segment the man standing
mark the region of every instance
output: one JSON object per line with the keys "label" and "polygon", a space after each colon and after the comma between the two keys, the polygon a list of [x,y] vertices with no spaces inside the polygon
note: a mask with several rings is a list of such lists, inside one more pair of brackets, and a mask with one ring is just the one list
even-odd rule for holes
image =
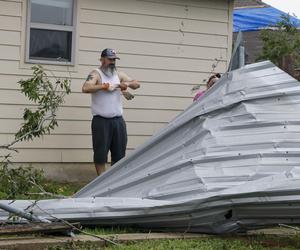
{"label": "man standing", "polygon": [[101,63],[100,67],[92,71],[88,76],[82,88],[82,92],[87,93],[91,93],[92,99],[91,109],[93,117],[92,122],[92,137],[94,156],[94,160],[96,171],[98,175],[105,171],[105,164],[107,161],[107,157],[109,150],[111,153],[111,161],[113,165],[115,163],[125,156],[125,154],[127,143],[127,134],[125,121],[122,116],[123,112],[121,97],[122,91],[126,99],[131,99],[130,93],[125,92],[127,88],[136,89],[140,87],[138,81],[130,78],[123,72],[116,71],[116,59],[120,59],[114,50],[107,48],[102,51],[100,59]]}

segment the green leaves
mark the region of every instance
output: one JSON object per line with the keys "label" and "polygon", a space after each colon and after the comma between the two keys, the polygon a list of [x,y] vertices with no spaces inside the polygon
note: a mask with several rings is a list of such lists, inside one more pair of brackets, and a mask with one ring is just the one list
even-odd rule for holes
{"label": "green leaves", "polygon": [[[284,70],[286,70],[287,65],[285,65],[284,59],[288,57],[291,58],[291,62],[294,69],[300,67],[300,34],[297,29],[297,27],[292,21],[290,15],[284,15],[281,20],[277,25],[275,30],[265,30],[261,31],[261,38],[263,42],[263,46],[261,55],[256,60],[267,59],[271,61],[278,66]],[[288,73],[293,73],[292,71]]]}
{"label": "green leaves", "polygon": [[[19,141],[26,140],[31,140],[36,137],[39,137],[45,134],[49,134],[58,124],[56,117],[57,110],[64,102],[64,97],[71,92],[69,79],[59,79],[52,74],[51,79],[46,73],[42,66],[38,65],[32,67],[33,71],[32,77],[26,80],[19,81],[21,91],[28,99],[32,103],[32,108],[24,108],[23,118],[24,122],[19,130],[15,135],[15,141],[5,145],[0,145],[2,149],[13,150],[12,146]],[[10,159],[11,155],[9,154],[4,156],[0,156],[1,161],[0,162],[0,198],[10,199],[14,199],[21,196],[28,197],[28,193],[33,192],[39,192],[39,188],[37,186],[44,182],[43,171],[30,168],[25,168],[21,167],[15,168],[11,165]]]}
{"label": "green leaves", "polygon": [[10,155],[2,156],[2,161],[0,161],[0,199],[40,199],[51,198],[61,195],[65,195],[69,196],[72,195],[80,189],[82,185],[71,183],[60,183],[47,180],[45,177],[43,170],[30,167],[21,167],[23,166],[14,167],[9,160]]}
{"label": "green leaves", "polygon": [[35,188],[30,182],[30,180],[34,180],[35,182],[40,183],[44,180],[43,171],[41,170],[34,169],[30,167],[26,168],[21,167],[15,168],[9,168],[9,162],[5,161],[0,162],[0,199],[14,199],[18,196],[25,195],[30,191]]}
{"label": "green leaves", "polygon": [[19,81],[21,92],[37,107],[31,109],[25,108],[23,116],[24,122],[19,130],[15,135],[15,139],[24,140],[31,140],[36,137],[39,137],[45,134],[49,134],[58,124],[56,118],[57,111],[60,105],[64,103],[64,97],[71,93],[70,83],[70,79],[61,79],[54,77],[55,78],[52,82],[41,65],[32,66],[33,72],[33,76],[26,80]]}

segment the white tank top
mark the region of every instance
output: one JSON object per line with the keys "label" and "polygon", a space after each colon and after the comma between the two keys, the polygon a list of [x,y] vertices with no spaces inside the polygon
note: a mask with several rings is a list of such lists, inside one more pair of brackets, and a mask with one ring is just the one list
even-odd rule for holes
{"label": "white tank top", "polygon": [[[110,118],[123,115],[123,108],[121,100],[121,91],[118,87],[116,90],[112,92],[104,91],[100,90],[96,92],[91,94],[92,98],[91,109],[93,117],[95,115],[99,115],[106,118]],[[101,77],[102,83],[120,84],[120,80],[117,73],[110,77],[106,76],[100,69],[95,69],[99,73]]]}

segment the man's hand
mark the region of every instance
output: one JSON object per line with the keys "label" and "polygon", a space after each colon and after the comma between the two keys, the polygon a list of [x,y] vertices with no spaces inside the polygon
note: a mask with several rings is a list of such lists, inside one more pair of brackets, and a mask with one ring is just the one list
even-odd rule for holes
{"label": "man's hand", "polygon": [[121,82],[119,86],[120,86],[121,91],[123,91],[127,90],[127,84],[123,82]]}
{"label": "man's hand", "polygon": [[129,82],[128,87],[135,90],[136,89],[140,88],[140,85],[137,80],[133,80]]}
{"label": "man's hand", "polygon": [[134,95],[129,92],[125,91],[122,91],[123,95],[124,96],[126,100],[132,100],[134,97]]}
{"label": "man's hand", "polygon": [[102,83],[102,90],[112,92],[116,90],[116,88],[120,87],[119,86],[118,84]]}
{"label": "man's hand", "polygon": [[102,83],[102,90],[108,91],[109,89],[110,84],[108,83]]}
{"label": "man's hand", "polygon": [[125,83],[127,86],[128,87],[134,90],[140,88],[140,85],[137,80],[134,80],[128,76],[128,75],[121,71],[119,71],[118,74],[119,80],[120,78],[121,83]]}

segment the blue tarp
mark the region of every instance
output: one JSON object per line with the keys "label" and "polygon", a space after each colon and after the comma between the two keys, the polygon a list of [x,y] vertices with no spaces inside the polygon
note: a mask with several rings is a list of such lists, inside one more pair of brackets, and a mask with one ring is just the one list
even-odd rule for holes
{"label": "blue tarp", "polygon": [[[275,24],[282,20],[282,18],[281,20],[282,15],[287,15],[286,13],[277,9],[273,7],[265,7],[261,8],[249,8],[235,9],[234,12],[234,18],[233,16],[234,24],[234,32],[243,31],[253,31],[262,29],[272,26],[270,27],[277,25]],[[299,28],[300,26],[300,20],[292,16],[291,18],[292,22],[296,24]]]}

